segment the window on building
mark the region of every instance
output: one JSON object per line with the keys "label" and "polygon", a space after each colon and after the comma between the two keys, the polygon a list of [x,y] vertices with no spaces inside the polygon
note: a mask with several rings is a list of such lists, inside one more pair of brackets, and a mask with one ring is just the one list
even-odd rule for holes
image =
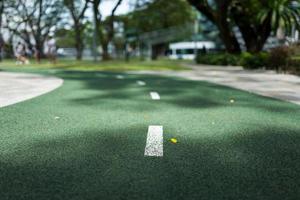
{"label": "window on building", "polygon": [[180,55],[183,54],[183,50],[181,49],[176,49],[176,55]]}
{"label": "window on building", "polygon": [[185,54],[194,54],[194,49],[186,49],[185,52]]}

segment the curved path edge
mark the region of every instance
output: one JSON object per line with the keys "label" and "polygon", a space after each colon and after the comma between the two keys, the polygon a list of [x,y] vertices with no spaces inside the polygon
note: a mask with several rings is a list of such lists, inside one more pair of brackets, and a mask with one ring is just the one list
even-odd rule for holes
{"label": "curved path edge", "polygon": [[58,88],[63,84],[63,79],[51,76],[47,76],[35,74],[24,73],[4,72],[0,72],[0,108],[18,103],[45,94]]}

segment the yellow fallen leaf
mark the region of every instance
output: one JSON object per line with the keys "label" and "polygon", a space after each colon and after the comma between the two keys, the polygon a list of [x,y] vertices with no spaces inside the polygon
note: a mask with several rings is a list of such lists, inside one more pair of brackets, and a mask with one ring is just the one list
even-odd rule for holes
{"label": "yellow fallen leaf", "polygon": [[170,141],[175,144],[178,142],[176,138],[171,138]]}

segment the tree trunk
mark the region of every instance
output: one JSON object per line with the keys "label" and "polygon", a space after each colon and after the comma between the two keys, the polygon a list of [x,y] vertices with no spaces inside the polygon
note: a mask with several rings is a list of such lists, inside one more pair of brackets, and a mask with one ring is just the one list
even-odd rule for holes
{"label": "tree trunk", "polygon": [[108,43],[109,45],[108,41],[101,41],[103,53],[102,51],[102,58],[105,62],[106,61],[111,59],[110,55],[108,51]]}
{"label": "tree trunk", "polygon": [[[256,53],[261,52],[265,44],[268,37],[264,37],[262,34],[264,33],[261,33],[251,34],[251,30],[247,31],[243,31],[242,35],[245,42],[246,50],[251,53]],[[269,33],[268,35],[270,35]]]}
{"label": "tree trunk", "polygon": [[263,48],[267,40],[270,36],[272,32],[272,13],[270,12],[269,11],[268,15],[262,23],[262,24],[259,25],[257,29],[258,29],[257,51],[261,51]]}
{"label": "tree trunk", "polygon": [[4,49],[5,54],[6,58],[10,58],[10,59],[14,58],[14,54],[13,43],[13,35],[12,33],[8,34],[10,35],[8,39],[8,41],[5,46]]}
{"label": "tree trunk", "polygon": [[166,50],[166,44],[155,44],[157,45],[153,45],[152,48],[152,52],[151,59],[153,60],[157,60],[160,55],[164,54],[164,53]]}
{"label": "tree trunk", "polygon": [[200,12],[204,15],[206,16],[206,18],[216,25],[220,33],[220,37],[222,41],[223,42],[227,52],[232,53],[239,53],[241,52],[240,45],[232,29],[232,26],[228,20],[229,16],[228,16],[231,0],[214,0],[216,7],[215,9],[211,7],[207,1],[192,0],[188,0],[188,2],[192,5]]}
{"label": "tree trunk", "polygon": [[[98,9],[100,2],[99,0],[97,0],[97,1],[93,3],[93,8],[95,24],[95,36],[98,36],[99,39],[102,47],[103,52],[102,53],[102,59],[105,60],[109,60],[110,58],[110,56],[108,52],[108,41],[104,38],[104,34],[102,29],[101,31],[101,18],[100,13]],[[96,42],[96,37],[95,40]]]}
{"label": "tree trunk", "polygon": [[76,41],[75,40],[76,55],[76,59],[78,60],[82,60],[83,47],[82,34],[82,33],[80,25],[75,23],[74,27],[75,31],[75,35]]}
{"label": "tree trunk", "polygon": [[226,21],[222,19],[220,20],[218,20],[217,26],[219,30],[220,34],[220,37],[222,41],[223,42],[227,52],[237,54],[241,52],[240,46],[238,41],[236,37],[231,29],[230,24],[229,26],[228,22],[224,22]]}
{"label": "tree trunk", "polygon": [[98,52],[97,54],[98,41],[100,25],[100,20],[101,20],[99,16],[100,14],[98,9],[100,2],[99,0],[94,0],[93,3],[93,18],[94,24],[93,41],[93,50],[94,62],[98,61],[97,60],[97,56]]}
{"label": "tree trunk", "polygon": [[2,62],[3,58],[3,52],[4,44],[5,44],[1,31],[0,33],[0,62]]}
{"label": "tree trunk", "polygon": [[36,52],[37,54],[37,59],[40,60],[40,59],[45,57],[45,52],[43,50],[44,42],[40,40],[36,40],[35,51],[38,51]]}
{"label": "tree trunk", "polygon": [[[24,34],[24,35],[23,39],[27,45],[27,47],[30,51],[31,52],[35,51],[34,50],[34,45],[32,43],[30,36],[26,31]],[[39,41],[39,38],[38,39]]]}
{"label": "tree trunk", "polygon": [[266,41],[270,35],[272,30],[271,25],[271,18],[272,16],[271,11],[265,19],[261,24],[252,24],[249,18],[249,16],[245,15],[246,11],[243,12],[233,9],[231,13],[236,24],[238,26],[244,40],[247,51],[252,53],[256,53],[260,52],[263,48]]}
{"label": "tree trunk", "polygon": [[110,56],[108,50],[109,41],[108,38],[105,37],[102,25],[104,24],[99,24],[99,38],[102,48],[102,60],[110,60],[111,57]]}
{"label": "tree trunk", "polygon": [[240,45],[232,29],[232,24],[230,24],[229,17],[229,13],[228,11],[230,7],[231,0],[217,0],[216,3],[217,11],[213,12],[214,19],[215,23],[219,30],[221,39],[223,42],[228,53],[239,53],[241,52]]}
{"label": "tree trunk", "polygon": [[81,61],[82,59],[83,50],[80,46],[79,48],[77,44],[76,45],[76,52],[77,50],[76,55],[76,60]]}
{"label": "tree trunk", "polygon": [[4,10],[4,1],[1,1],[0,4],[0,62],[1,62],[3,58],[2,59],[3,54],[4,42],[2,34],[2,18]]}
{"label": "tree trunk", "polygon": [[76,60],[80,61],[81,59],[82,61],[83,48],[82,48],[80,43],[79,45],[77,41],[75,47],[76,45]]}

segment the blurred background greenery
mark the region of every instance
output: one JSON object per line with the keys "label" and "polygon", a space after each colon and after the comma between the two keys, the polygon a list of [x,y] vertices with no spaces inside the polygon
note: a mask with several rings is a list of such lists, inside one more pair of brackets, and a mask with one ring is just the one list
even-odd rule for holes
{"label": "blurred background greenery", "polygon": [[[42,59],[50,58],[47,46],[49,39],[54,38],[56,51],[59,62],[54,67],[59,67],[69,65],[79,69],[114,69],[112,65],[117,66],[121,69],[146,69],[160,69],[182,69],[183,60],[195,61],[199,64],[243,66],[248,69],[272,69],[278,72],[299,73],[300,69],[300,51],[299,34],[300,0],[251,0],[247,1],[239,0],[174,0],[170,1],[162,0],[84,0],[2,0],[0,4],[0,59],[5,61],[0,65],[2,67],[14,65],[12,59],[16,58],[17,44],[21,43],[24,47],[24,57],[38,63]],[[51,66],[42,61],[40,64],[30,66],[40,67]],[[75,65],[74,59],[78,61]]]}

